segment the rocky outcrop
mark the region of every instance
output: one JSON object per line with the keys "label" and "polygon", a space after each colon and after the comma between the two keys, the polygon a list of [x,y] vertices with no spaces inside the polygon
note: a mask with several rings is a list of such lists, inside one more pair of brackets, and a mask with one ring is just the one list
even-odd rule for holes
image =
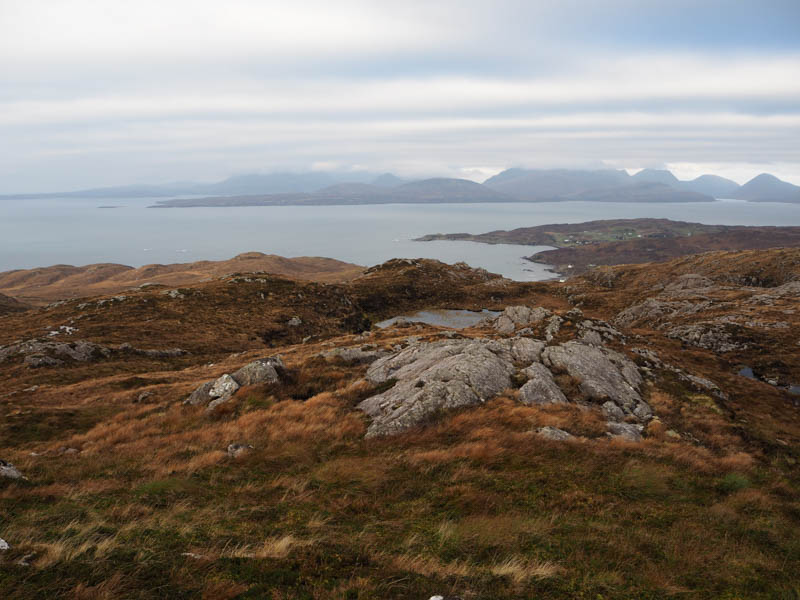
{"label": "rocky outcrop", "polygon": [[387,355],[387,351],[380,350],[373,344],[368,344],[358,347],[350,347],[336,348],[321,352],[319,355],[329,361],[340,360],[347,363],[358,364],[368,364],[373,362],[378,359]]}
{"label": "rocky outcrop", "polygon": [[540,323],[553,314],[550,311],[542,307],[531,308],[526,306],[513,306],[506,307],[500,315],[486,319],[482,324],[492,327],[500,333],[506,335],[510,334],[519,328],[529,327]]}
{"label": "rocky outcrop", "polygon": [[629,359],[621,354],[607,348],[592,346],[576,341],[571,341],[561,345],[548,347],[544,350],[542,359],[544,364],[552,369],[567,373],[578,381],[580,390],[591,400],[598,403],[610,401],[618,407],[626,417],[630,415],[641,421],[647,420],[652,414],[650,407],[642,399],[638,392],[643,380],[635,364]]}
{"label": "rocky outcrop", "polygon": [[373,419],[367,431],[367,437],[395,434],[428,421],[443,411],[481,404],[511,386],[511,377],[515,370],[512,362],[508,344],[487,340],[448,340],[440,342],[415,344],[393,355],[377,360],[367,371],[367,380],[375,384],[385,384],[396,379],[395,385],[386,391],[363,401],[357,406]]}
{"label": "rocky outcrop", "polygon": [[528,381],[519,389],[519,398],[522,403],[528,405],[567,403],[567,399],[556,383],[550,370],[540,363],[533,363],[522,372],[529,377]]}
{"label": "rocky outcrop", "polygon": [[642,440],[642,437],[641,433],[643,429],[642,425],[609,421],[608,426],[608,437],[626,440],[632,442],[638,442]]}
{"label": "rocky outcrop", "polygon": [[623,355],[604,347],[598,347],[575,341],[547,348],[543,342],[525,337],[499,340],[475,339],[456,339],[430,343],[414,341],[407,347],[374,362],[366,372],[366,379],[375,385],[392,386],[385,391],[361,402],[358,407],[372,419],[366,437],[395,434],[430,421],[444,411],[478,405],[499,394],[511,386],[513,381],[526,380],[518,392],[519,402],[528,405],[564,404],[570,401],[553,376],[553,372],[566,373],[577,379],[582,393],[596,404],[602,404],[607,419],[612,422],[635,420],[643,424],[651,418],[653,412],[637,391],[643,382],[636,365]]}
{"label": "rocky outcrop", "polygon": [[668,323],[677,318],[695,314],[707,309],[713,304],[709,300],[703,300],[694,302],[689,300],[679,300],[675,301],[656,298],[649,298],[644,301],[628,307],[619,313],[614,319],[614,323],[620,327],[627,328],[648,325],[656,327],[663,323]]}
{"label": "rocky outcrop", "polygon": [[110,356],[111,349],[101,345],[86,341],[64,342],[34,340],[20,342],[0,349],[0,361],[16,356],[33,357],[47,357],[58,359],[59,363],[37,365],[41,366],[54,366],[58,364],[63,364],[63,359],[79,362],[87,362]]}
{"label": "rocky outcrop", "polygon": [[211,410],[231,399],[234,394],[243,386],[254,385],[262,383],[274,383],[280,381],[280,373],[285,367],[279,356],[258,359],[244,366],[232,374],[224,374],[215,380],[209,381],[195,389],[183,403],[189,405],[207,405],[207,409]]}
{"label": "rocky outcrop", "polygon": [[153,358],[172,358],[186,355],[186,351],[178,348],[166,349],[140,349],[126,343],[119,346],[107,346],[83,340],[79,340],[72,342],[61,342],[33,339],[0,348],[0,362],[16,356],[22,356],[24,364],[31,368],[52,367],[60,366],[69,362],[91,362],[107,358],[119,353],[132,354]]}
{"label": "rocky outcrop", "polygon": [[673,327],[666,331],[666,335],[671,338],[677,339],[686,344],[710,350],[718,354],[722,354],[739,350],[745,350],[749,345],[744,339],[743,327],[733,324],[724,324],[709,322],[704,322]]}

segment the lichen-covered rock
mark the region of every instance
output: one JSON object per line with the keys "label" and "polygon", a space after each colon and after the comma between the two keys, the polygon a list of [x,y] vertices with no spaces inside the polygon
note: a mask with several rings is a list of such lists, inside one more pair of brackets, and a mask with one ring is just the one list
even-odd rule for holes
{"label": "lichen-covered rock", "polygon": [[599,402],[612,401],[627,415],[634,415],[637,408],[644,403],[638,391],[643,381],[635,364],[625,356],[607,348],[588,345],[577,341],[571,341],[561,345],[548,347],[544,350],[542,358],[544,364],[552,369],[564,371],[579,381],[580,390],[592,400]]}
{"label": "lichen-covered rock", "polygon": [[545,426],[535,430],[536,434],[544,438],[556,441],[564,441],[573,438],[574,436],[568,432],[561,429],[550,426]]}
{"label": "lichen-covered rock", "polygon": [[208,392],[211,401],[208,406],[208,410],[212,410],[221,404],[228,401],[241,386],[237,382],[230,374],[224,374],[213,382]]}
{"label": "lichen-covered rock", "polygon": [[216,380],[208,381],[194,390],[183,403],[189,405],[199,405],[208,404],[209,411],[227,401],[243,386],[265,383],[272,383],[280,381],[280,370],[285,367],[280,357],[275,356],[259,359],[247,364],[232,374],[224,374]]}
{"label": "lichen-covered rock", "polygon": [[665,332],[668,337],[679,340],[690,345],[711,350],[719,354],[746,349],[748,345],[744,333],[744,328],[734,324],[722,324],[705,322],[673,327]]}
{"label": "lichen-covered rock", "polygon": [[354,347],[336,348],[321,352],[320,355],[328,361],[338,359],[348,363],[361,364],[367,364],[387,355],[388,351],[379,350],[372,345],[368,348],[360,347]]}
{"label": "lichen-covered rock", "polygon": [[512,333],[519,327],[525,327],[537,324],[541,322],[552,314],[550,311],[542,307],[531,308],[526,306],[513,306],[506,307],[502,313],[496,317],[488,319],[486,323],[496,329],[499,333],[507,335]]}
{"label": "lichen-covered rock", "polygon": [[207,382],[196,388],[184,402],[184,404],[191,405],[197,405],[206,404],[211,400],[210,391],[216,381],[212,380]]}
{"label": "lichen-covered rock", "polygon": [[3,477],[16,480],[25,479],[25,478],[13,464],[9,462],[4,460],[0,460],[0,477]]}
{"label": "lichen-covered rock", "polygon": [[248,444],[237,443],[233,443],[228,445],[227,450],[227,455],[231,458],[236,458],[248,452],[254,448],[252,445]]}
{"label": "lichen-covered rock", "polygon": [[604,321],[585,319],[578,324],[578,337],[584,342],[593,345],[601,345],[608,341],[612,341],[624,339],[623,334]]}
{"label": "lichen-covered rock", "polygon": [[694,301],[684,300],[673,301],[656,298],[649,298],[641,302],[630,306],[618,313],[613,322],[620,327],[627,328],[644,325],[658,326],[662,323],[668,323],[677,318],[698,313],[712,306],[711,302],[707,300]]}
{"label": "lichen-covered rock", "polygon": [[545,343],[539,340],[521,337],[509,340],[509,348],[512,361],[519,364],[528,365],[541,360],[541,354],[545,347]]}
{"label": "lichen-covered rock", "polygon": [[371,365],[366,374],[367,381],[377,384],[396,380],[396,384],[388,390],[365,400],[357,406],[373,419],[367,431],[367,437],[396,434],[430,420],[443,411],[480,404],[500,393],[511,385],[511,376],[515,371],[507,344],[486,340],[448,340],[434,343],[417,343],[393,355],[380,359]]}
{"label": "lichen-covered rock", "polygon": [[23,364],[30,368],[36,369],[46,367],[54,367],[63,365],[65,361],[45,355],[35,354],[24,356]]}
{"label": "lichen-covered rock", "polygon": [[545,329],[545,338],[548,342],[552,341],[555,337],[559,333],[561,325],[563,321],[559,316],[555,315],[548,320],[547,325]]}
{"label": "lichen-covered rock", "polygon": [[608,434],[611,438],[618,438],[633,442],[640,442],[642,439],[641,430],[641,426],[633,424],[616,422],[607,422]]}
{"label": "lichen-covered rock", "polygon": [[567,399],[556,383],[550,371],[543,365],[539,363],[533,363],[523,371],[529,378],[527,382],[519,389],[519,398],[522,403],[528,405],[555,404],[566,403]]}
{"label": "lichen-covered rock", "polygon": [[613,402],[609,400],[604,403],[601,407],[602,412],[608,421],[614,421],[616,422],[623,421],[625,417],[625,414],[620,407]]}
{"label": "lichen-covered rock", "polygon": [[279,371],[285,368],[284,364],[279,356],[258,359],[244,366],[232,374],[232,377],[239,386],[244,386],[277,382],[280,378]]}

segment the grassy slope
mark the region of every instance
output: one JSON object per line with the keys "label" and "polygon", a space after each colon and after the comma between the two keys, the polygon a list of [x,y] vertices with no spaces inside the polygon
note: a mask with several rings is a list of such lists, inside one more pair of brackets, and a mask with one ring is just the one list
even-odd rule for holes
{"label": "grassy slope", "polygon": [[[74,368],[74,377],[46,382],[37,390],[0,398],[4,417],[0,456],[17,464],[31,482],[0,482],[0,535],[14,546],[1,557],[0,591],[5,597],[140,598],[426,598],[435,593],[454,593],[466,598],[721,598],[795,598],[800,592],[800,479],[796,466],[800,445],[797,414],[786,408],[786,398],[764,384],[725,379],[723,359],[704,351],[684,352],[653,332],[641,332],[668,360],[719,381],[732,396],[728,403],[715,401],[660,373],[646,392],[662,423],[653,425],[644,444],[607,443],[597,414],[572,407],[523,407],[514,401],[514,389],[475,410],[447,416],[427,428],[385,440],[364,440],[365,420],[352,406],[375,391],[360,381],[365,367],[328,363],[315,356],[330,345],[364,343],[333,328],[319,333],[328,340],[230,355],[228,348],[210,349],[189,364],[154,361],[135,363],[126,374],[114,364]],[[646,294],[652,278],[721,267],[706,263],[670,264],[665,271],[618,269],[600,285],[592,279],[566,286],[515,286],[505,290],[495,282],[427,263],[378,268],[346,289],[353,299],[388,312],[417,306],[414,285],[425,282],[429,305],[480,304],[492,293],[505,294],[510,304],[522,301],[565,309],[564,292],[578,294],[601,317]],[[246,388],[214,415],[179,403],[194,386],[266,353],[280,351],[289,369],[285,384]],[[203,291],[210,306],[185,333],[190,343],[220,335],[208,326],[218,320],[224,333],[244,314],[253,314],[250,285],[220,283]],[[123,304],[109,307],[104,331],[99,318],[91,339],[137,334],[131,324],[143,316]],[[730,257],[727,277],[776,276],[777,262],[755,253],[748,258]],[[565,426],[586,437],[567,443],[548,442],[528,432],[541,425]],[[411,335],[436,336],[435,327],[377,332],[370,341],[388,348]],[[35,374],[3,366],[4,390],[17,391],[34,382]],[[231,442],[250,442],[256,449],[234,460],[223,452]],[[788,420],[784,444],[769,440],[771,420]],[[73,309],[68,305],[36,313],[42,323]],[[764,423],[740,417],[743,406],[756,405]],[[5,317],[7,336],[23,332],[23,321]],[[306,290],[292,282],[275,306]],[[666,430],[688,432],[698,442],[675,441]],[[147,404],[131,403],[143,391],[154,392]],[[31,567],[14,564],[32,552]]]}
{"label": "grassy slope", "polygon": [[347,281],[359,275],[365,269],[356,265],[327,258],[311,257],[286,258],[274,255],[252,252],[239,255],[227,261],[204,261],[163,265],[156,264],[135,268],[117,264],[97,264],[78,267],[63,265],[24,270],[17,270],[0,273],[0,292],[40,305],[59,300],[117,293],[135,288],[143,284],[157,284],[169,286],[184,286],[215,279],[236,272],[265,272],[298,279],[330,283]]}

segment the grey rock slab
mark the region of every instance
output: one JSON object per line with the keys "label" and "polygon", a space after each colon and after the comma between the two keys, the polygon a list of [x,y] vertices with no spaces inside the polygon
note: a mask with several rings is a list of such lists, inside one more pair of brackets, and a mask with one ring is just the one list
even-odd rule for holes
{"label": "grey rock slab", "polygon": [[540,362],[543,349],[546,347],[543,341],[526,338],[517,338],[510,341],[510,349],[511,357],[514,362],[528,365],[535,362]]}
{"label": "grey rock slab", "polygon": [[397,383],[386,391],[363,401],[357,406],[373,419],[367,431],[367,437],[395,434],[429,421],[441,412],[462,407],[478,405],[500,393],[511,385],[511,376],[515,371],[507,344],[486,340],[447,340],[433,343],[417,343],[390,356],[378,360],[371,365],[366,374],[367,380],[376,384],[395,379]]}
{"label": "grey rock slab", "polygon": [[581,391],[594,401],[602,401],[611,400],[627,414],[632,414],[633,410],[642,400],[637,390],[644,383],[636,366],[630,359],[608,348],[592,346],[574,341],[563,344],[546,348],[543,353],[543,363],[552,369],[562,370],[578,380]]}
{"label": "grey rock slab", "polygon": [[641,431],[641,427],[633,424],[613,422],[609,421],[607,424],[608,433],[610,437],[623,439],[634,442],[639,442],[642,440]]}
{"label": "grey rock slab", "polygon": [[359,364],[366,364],[371,363],[378,359],[387,355],[387,352],[373,348],[365,349],[361,347],[347,347],[343,348],[337,348],[321,352],[319,355],[328,360],[340,359],[345,362]]}
{"label": "grey rock slab", "polygon": [[623,421],[625,417],[625,413],[623,412],[621,408],[611,401],[606,401],[601,407],[602,412],[608,421]]}
{"label": "grey rock slab", "polygon": [[566,403],[567,399],[556,383],[550,371],[543,365],[539,363],[534,363],[523,371],[530,379],[521,387],[519,394],[519,398],[522,403],[526,405],[557,404]]}
{"label": "grey rock slab", "polygon": [[564,441],[574,437],[573,435],[568,432],[561,429],[550,426],[545,426],[535,430],[535,433],[541,437],[556,441]]}

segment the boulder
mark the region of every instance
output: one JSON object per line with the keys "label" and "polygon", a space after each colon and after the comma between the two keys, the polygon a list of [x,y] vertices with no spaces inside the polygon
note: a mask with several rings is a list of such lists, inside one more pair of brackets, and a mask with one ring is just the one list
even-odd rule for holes
{"label": "boulder", "polygon": [[285,368],[284,364],[279,356],[262,358],[247,364],[232,374],[232,377],[239,386],[243,386],[254,385],[262,383],[273,383],[280,380],[279,371]]}
{"label": "boulder", "polygon": [[363,401],[357,407],[373,419],[365,436],[370,437],[395,434],[429,421],[443,411],[480,404],[500,393],[511,385],[511,376],[515,371],[507,344],[486,340],[471,340],[467,339],[413,344],[395,354],[376,360],[367,371],[366,379],[375,384],[396,380],[396,384],[386,391]]}
{"label": "boulder", "polygon": [[208,403],[211,400],[210,391],[215,382],[213,380],[207,382],[196,388],[184,402],[184,404],[191,405],[199,405]]}
{"label": "boulder", "polygon": [[633,442],[639,442],[642,440],[641,431],[641,426],[633,424],[614,422],[610,421],[607,423],[608,435],[612,438],[618,438]]}
{"label": "boulder", "polygon": [[564,441],[574,437],[573,435],[568,432],[561,429],[550,426],[545,426],[535,430],[536,434],[544,438],[556,441]]}
{"label": "boulder", "polygon": [[0,551],[6,551],[10,549],[10,546],[4,539],[0,538]]}
{"label": "boulder", "polygon": [[21,480],[26,479],[17,469],[13,464],[9,462],[4,460],[0,460],[0,477],[3,477],[15,480]]}
{"label": "boulder", "polygon": [[252,445],[239,443],[233,443],[228,445],[227,450],[227,455],[231,458],[236,458],[248,452],[254,448]]}
{"label": "boulder", "polygon": [[519,394],[519,398],[522,403],[526,405],[557,404],[566,403],[567,399],[554,380],[551,372],[543,365],[539,363],[534,363],[523,371],[530,379],[521,387]]}
{"label": "boulder", "polygon": [[232,374],[224,374],[217,379],[205,383],[194,390],[183,403],[189,405],[197,405],[208,404],[209,410],[229,400],[242,386],[276,382],[280,380],[279,370],[285,368],[280,357],[275,356],[259,359],[247,364]]}

